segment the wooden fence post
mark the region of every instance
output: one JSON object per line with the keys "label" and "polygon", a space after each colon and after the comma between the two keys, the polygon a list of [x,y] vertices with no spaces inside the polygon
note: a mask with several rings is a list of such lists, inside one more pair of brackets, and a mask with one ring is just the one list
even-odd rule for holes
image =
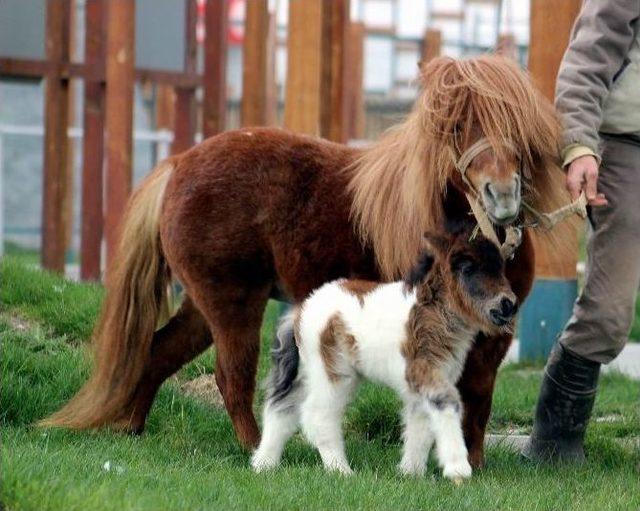
{"label": "wooden fence post", "polygon": [[[83,280],[99,280],[101,273],[101,249],[103,229],[103,179],[105,86],[100,81],[86,78],[84,90],[83,124],[84,128],[81,211],[81,260],[80,275]],[[85,63],[104,67],[105,44],[104,46],[106,10],[105,0],[87,0],[85,14]]]}
{"label": "wooden fence post", "polygon": [[303,133],[325,136],[341,141],[345,138],[344,123],[344,113],[345,95],[344,78],[346,27],[349,9],[347,0],[338,0],[327,2],[320,0],[298,0],[289,3],[288,59],[285,106],[285,127]]}
{"label": "wooden fence post", "polygon": [[107,269],[117,247],[118,230],[132,186],[132,146],[133,124],[134,74],[135,0],[108,0],[107,27],[106,96],[105,130],[106,134],[106,215],[105,230],[107,245]]}
{"label": "wooden fence post", "polygon": [[[576,247],[575,257],[565,261],[559,261],[550,253],[550,249],[534,237],[536,253],[536,279],[532,292],[524,304],[520,320],[520,360],[546,359],[551,348],[571,315],[572,309],[577,293],[576,267],[578,250],[577,241],[577,232],[566,224],[559,224],[556,228],[565,231],[560,235],[573,238]],[[555,82],[561,60],[569,40],[570,32],[581,5],[581,0],[566,0],[562,2],[551,0],[531,0],[531,29],[529,59],[529,70],[537,86],[550,100],[554,100]]]}
{"label": "wooden fence post", "polygon": [[347,114],[346,105],[347,45],[349,30],[350,4],[349,0],[334,0],[323,3],[322,23],[321,60],[320,135],[335,142],[345,143],[348,137],[346,126]]}
{"label": "wooden fence post", "polygon": [[284,125],[294,131],[310,134],[319,134],[320,128],[320,83],[321,75],[320,68],[322,28],[321,24],[322,12],[322,0],[298,0],[289,3],[288,37],[287,42],[288,51],[284,114]]}
{"label": "wooden fence post", "polygon": [[226,115],[226,61],[228,14],[228,0],[207,0],[205,10],[205,28],[206,32],[204,46],[204,71],[203,127],[203,134],[205,138],[224,131]]}
{"label": "wooden fence post", "polygon": [[270,27],[271,21],[268,6],[268,0],[254,0],[247,3],[246,8],[245,27],[243,51],[243,68],[241,114],[241,126],[263,126],[267,124],[267,119],[269,84],[269,48]]}
{"label": "wooden fence post", "polygon": [[[175,89],[174,118],[174,138],[171,151],[174,155],[190,148],[194,143],[196,127],[196,110],[195,87],[179,87]],[[197,54],[196,26],[197,20],[197,9],[196,0],[185,0],[186,13],[185,18],[185,72],[191,74],[196,72]]]}
{"label": "wooden fence post", "polygon": [[44,156],[43,182],[42,233],[41,263],[45,269],[63,273],[65,268],[66,233],[68,228],[65,224],[66,201],[68,201],[68,139],[67,135],[68,121],[69,79],[62,77],[63,65],[69,61],[70,21],[70,0],[48,0],[46,18],[46,55],[49,62],[49,68],[46,74]]}
{"label": "wooden fence post", "polygon": [[504,33],[499,36],[496,51],[499,54],[517,61],[518,59],[518,49],[516,41],[514,34],[510,33]]}
{"label": "wooden fence post", "polygon": [[364,139],[365,115],[363,95],[363,64],[364,38],[365,28],[363,23],[359,22],[355,22],[349,24],[349,31],[347,45],[347,64],[345,85],[347,94],[345,110],[346,110],[346,137],[347,141],[353,139]]}

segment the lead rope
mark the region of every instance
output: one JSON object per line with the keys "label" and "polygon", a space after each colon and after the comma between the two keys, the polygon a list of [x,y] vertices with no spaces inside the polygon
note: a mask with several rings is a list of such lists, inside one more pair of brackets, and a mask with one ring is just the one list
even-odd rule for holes
{"label": "lead rope", "polygon": [[584,220],[587,216],[587,212],[586,207],[588,202],[584,190],[577,199],[568,204],[549,213],[542,213],[537,210],[527,203],[523,201],[523,205],[532,215],[535,219],[533,223],[526,226],[541,229],[548,231],[552,229],[560,222],[569,217],[576,214]]}

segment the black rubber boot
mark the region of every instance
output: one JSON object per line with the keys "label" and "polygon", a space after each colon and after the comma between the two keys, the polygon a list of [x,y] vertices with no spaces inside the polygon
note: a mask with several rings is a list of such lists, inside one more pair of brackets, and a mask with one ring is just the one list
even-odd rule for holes
{"label": "black rubber boot", "polygon": [[564,461],[581,463],[585,458],[583,444],[586,429],[594,404],[600,367],[600,363],[587,360],[569,352],[558,343],[553,349],[547,363],[538,400],[532,433],[522,453],[527,459],[538,462],[547,462]]}

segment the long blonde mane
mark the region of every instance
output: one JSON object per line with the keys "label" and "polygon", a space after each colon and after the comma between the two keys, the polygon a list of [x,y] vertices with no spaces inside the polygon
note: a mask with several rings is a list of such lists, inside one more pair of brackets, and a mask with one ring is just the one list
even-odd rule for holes
{"label": "long blonde mane", "polygon": [[404,122],[388,130],[376,144],[366,149],[350,170],[349,189],[353,196],[352,214],[363,242],[372,244],[382,274],[387,278],[394,278],[405,273],[412,265],[419,250],[423,232],[441,229],[443,217],[443,202],[448,182],[455,171],[451,151],[459,155],[461,142],[470,140],[471,130],[479,130],[491,143],[498,158],[506,157],[503,141],[507,141],[518,150],[518,156],[531,172],[531,181],[524,181],[523,199],[538,210],[547,211],[555,209],[569,201],[563,185],[559,156],[560,124],[552,106],[533,85],[527,74],[511,60],[495,55],[485,55],[464,60],[436,58],[421,68],[421,92],[411,112]]}

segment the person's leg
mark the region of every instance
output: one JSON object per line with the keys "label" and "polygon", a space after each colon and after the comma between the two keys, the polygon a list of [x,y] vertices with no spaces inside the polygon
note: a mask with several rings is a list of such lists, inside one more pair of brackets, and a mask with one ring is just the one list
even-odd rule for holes
{"label": "person's leg", "polygon": [[610,362],[620,353],[627,339],[634,316],[634,306],[640,278],[640,146],[606,139],[598,189],[607,196],[609,206],[590,209],[590,220],[592,230],[587,247],[588,257],[584,288],[574,307],[573,314],[548,360],[537,406],[533,432],[523,454],[536,461],[555,460],[580,461],[584,459],[583,438],[594,403],[600,364]]}

